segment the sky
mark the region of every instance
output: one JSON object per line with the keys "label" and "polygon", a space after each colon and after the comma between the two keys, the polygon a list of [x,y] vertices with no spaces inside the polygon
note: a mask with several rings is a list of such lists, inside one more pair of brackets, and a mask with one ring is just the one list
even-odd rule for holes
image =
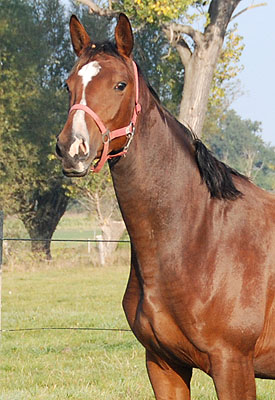
{"label": "sky", "polygon": [[[232,23],[237,22],[239,34],[243,37],[243,42],[245,46],[241,59],[241,63],[244,68],[237,78],[241,81],[240,89],[241,95],[231,104],[231,108],[235,109],[242,119],[250,119],[253,121],[260,121],[262,124],[262,131],[260,134],[265,142],[275,146],[275,43],[275,0],[242,0],[239,5],[234,14],[251,5],[267,3],[267,5],[251,9],[245,12],[235,19]],[[69,0],[61,0],[66,4]]]}
{"label": "sky", "polygon": [[[270,143],[275,146],[275,44],[275,0],[267,0],[267,5],[248,10],[234,20],[238,25],[238,30],[243,39],[245,46],[241,59],[241,63],[245,69],[239,74],[238,78],[241,82],[241,91],[245,93],[237,99],[231,106],[243,119],[249,119],[262,122],[262,129],[261,136],[266,143]],[[255,1],[251,0],[242,0],[235,13],[252,4],[259,4],[265,2],[262,0]]]}

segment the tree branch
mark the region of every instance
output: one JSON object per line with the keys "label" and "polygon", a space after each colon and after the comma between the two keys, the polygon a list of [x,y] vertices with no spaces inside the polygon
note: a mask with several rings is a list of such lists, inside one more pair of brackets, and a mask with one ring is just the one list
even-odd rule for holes
{"label": "tree branch", "polygon": [[89,212],[91,212],[91,207],[86,203],[80,199],[77,200],[82,206],[83,207]]}
{"label": "tree branch", "polygon": [[101,16],[105,16],[111,18],[120,14],[118,13],[120,12],[112,10],[111,6],[110,8],[110,2],[109,4],[109,8],[102,8],[100,7],[91,0],[77,0],[77,2],[81,3],[89,7],[89,11],[91,14],[94,13]]}
{"label": "tree branch", "polygon": [[203,41],[203,34],[195,29],[188,25],[183,25],[175,23],[171,23],[173,24],[165,24],[163,28],[170,32],[172,31],[175,34],[185,34],[191,37],[197,46],[199,46]]}
{"label": "tree branch", "polygon": [[104,225],[104,220],[103,216],[101,212],[100,202],[99,198],[98,193],[95,193],[95,202],[96,210],[100,224],[103,225]]}
{"label": "tree branch", "polygon": [[228,1],[220,0],[212,0],[210,4],[208,12],[210,18],[210,22],[205,29],[205,34],[209,32],[211,36],[214,29],[222,37],[224,37],[228,24],[230,21],[233,13],[236,8],[241,0],[226,0]]}
{"label": "tree branch", "polygon": [[180,39],[175,45],[181,59],[183,66],[186,68],[192,56],[192,53],[187,44],[183,39]]}
{"label": "tree branch", "polygon": [[178,51],[180,55],[183,65],[186,66],[190,59],[192,55],[192,53],[188,45],[184,39],[177,32],[173,31],[172,26],[170,25],[166,25],[168,26],[163,27],[163,31],[168,39],[171,45],[177,48]]}
{"label": "tree branch", "polygon": [[245,8],[239,12],[231,18],[231,21],[239,16],[243,13],[249,10],[254,8],[263,6],[267,6],[267,5],[266,1],[265,3],[261,3],[253,5],[251,5]]}
{"label": "tree branch", "polygon": [[186,35],[190,37],[193,41],[196,47],[200,47],[203,43],[204,39],[204,35],[200,32],[188,25],[183,25],[175,23],[169,24],[164,24],[163,31],[167,37],[172,46],[176,48],[179,54],[184,67],[186,67],[190,60],[192,55],[192,52],[188,44],[184,39],[182,35]]}

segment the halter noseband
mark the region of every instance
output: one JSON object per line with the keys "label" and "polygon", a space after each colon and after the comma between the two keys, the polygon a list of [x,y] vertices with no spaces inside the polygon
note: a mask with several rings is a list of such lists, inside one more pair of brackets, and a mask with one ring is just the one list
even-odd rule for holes
{"label": "halter noseband", "polygon": [[[111,131],[107,129],[99,117],[92,109],[85,105],[81,104],[75,104],[70,108],[69,113],[75,110],[81,110],[87,113],[93,118],[96,123],[102,134],[102,140],[104,147],[100,159],[95,166],[90,169],[94,172],[99,172],[105,163],[108,159],[124,155],[127,153],[130,144],[132,140],[135,133],[135,128],[137,117],[141,110],[141,106],[138,101],[139,97],[139,91],[138,72],[136,63],[133,61],[134,74],[135,78],[135,105],[132,118],[128,126]],[[108,154],[109,150],[109,143],[114,139],[122,136],[126,136],[128,140],[122,151],[116,154],[112,155]]]}

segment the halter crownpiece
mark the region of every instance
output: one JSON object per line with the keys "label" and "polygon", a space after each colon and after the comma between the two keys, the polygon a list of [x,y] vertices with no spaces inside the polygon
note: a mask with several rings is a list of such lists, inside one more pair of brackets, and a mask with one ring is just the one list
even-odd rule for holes
{"label": "halter crownpiece", "polygon": [[[93,118],[96,123],[102,134],[103,150],[100,159],[95,166],[90,169],[94,172],[99,172],[107,160],[119,156],[126,155],[127,152],[135,133],[135,127],[138,114],[141,112],[141,106],[138,101],[139,97],[139,89],[138,72],[136,63],[132,61],[134,70],[135,82],[135,105],[132,118],[128,126],[111,131],[107,129],[102,121],[96,113],[89,107],[85,105],[81,104],[75,104],[70,108],[69,113],[75,110],[81,110],[87,113]],[[109,143],[114,139],[122,136],[126,136],[128,140],[124,147],[122,151],[114,155],[108,154],[109,150]]]}

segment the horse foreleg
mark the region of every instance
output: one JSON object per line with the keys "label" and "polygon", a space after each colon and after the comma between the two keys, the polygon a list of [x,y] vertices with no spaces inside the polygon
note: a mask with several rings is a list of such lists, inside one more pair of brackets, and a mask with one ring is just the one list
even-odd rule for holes
{"label": "horse foreleg", "polygon": [[167,363],[160,359],[149,351],[146,351],[146,362],[148,374],[154,391],[155,396],[157,400],[190,400],[190,384],[192,373],[192,368],[186,367],[187,368],[182,368],[178,371],[176,371],[170,367]]}
{"label": "horse foreleg", "polygon": [[224,353],[210,357],[211,367],[211,376],[213,378],[219,400],[256,400],[256,387],[252,357],[232,352]]}

